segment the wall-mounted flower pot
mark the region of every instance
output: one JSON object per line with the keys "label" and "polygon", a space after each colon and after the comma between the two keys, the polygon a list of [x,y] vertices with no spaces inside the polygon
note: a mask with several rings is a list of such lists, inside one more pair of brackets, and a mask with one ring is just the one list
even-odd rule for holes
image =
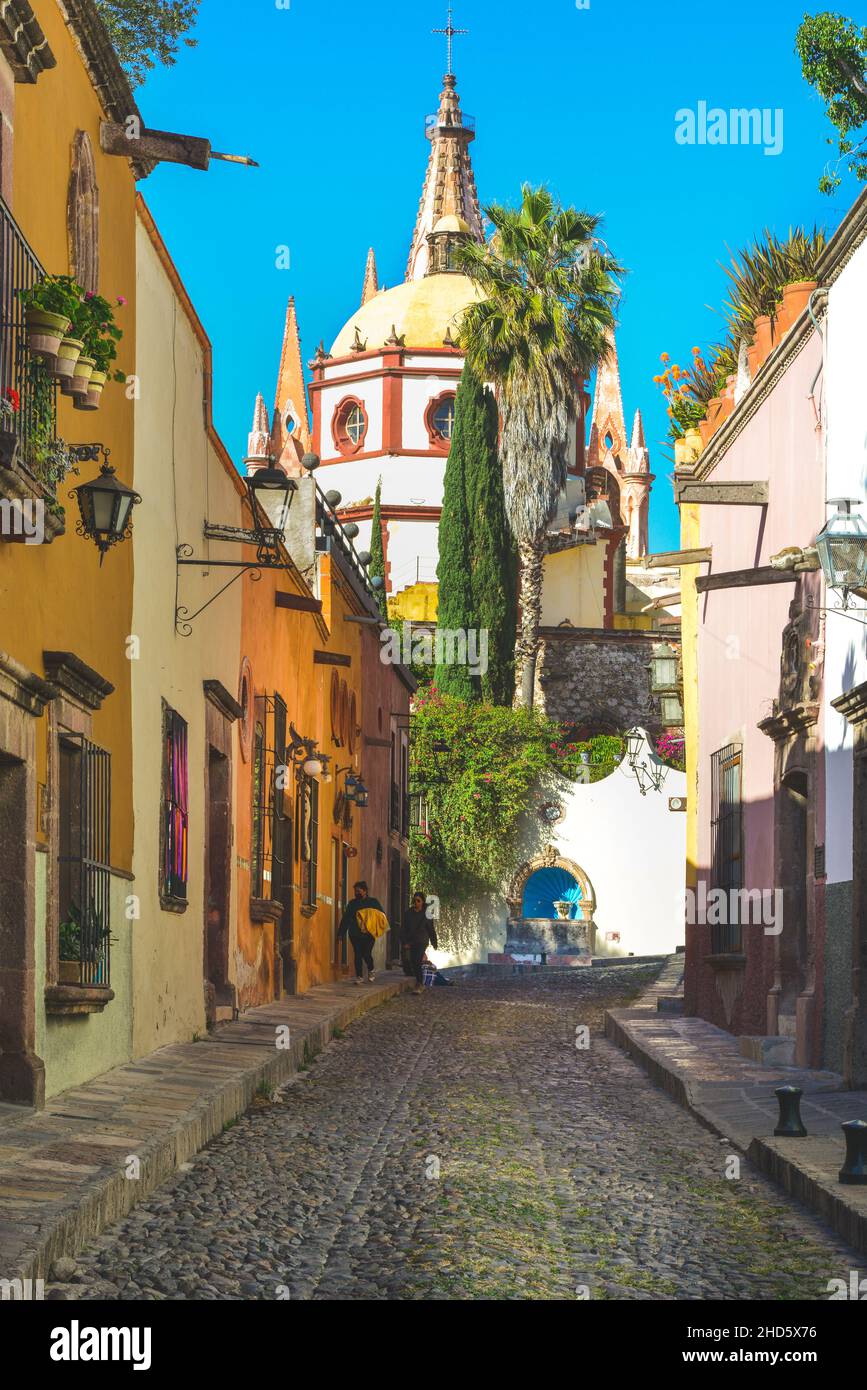
{"label": "wall-mounted flower pot", "polygon": [[71,378],[66,382],[61,384],[61,390],[66,394],[72,395],[77,399],[85,399],[95,364],[93,359],[83,355],[78,358]]}
{"label": "wall-mounted flower pot", "polygon": [[58,347],[54,368],[54,374],[64,391],[69,391],[68,383],[72,380],[78,361],[85,346],[82,341],[70,338],[64,338]]}
{"label": "wall-mounted flower pot", "polygon": [[75,397],[74,404],[76,409],[86,411],[96,411],[99,407],[103,391],[107,380],[107,373],[93,369],[88,384],[86,395]]}
{"label": "wall-mounted flower pot", "polygon": [[71,321],[68,317],[29,305],[24,312],[26,338],[30,352],[44,360],[53,368],[56,355],[63,339],[70,327]]}
{"label": "wall-mounted flower pot", "polygon": [[758,351],[758,365],[761,366],[770,354],[774,346],[773,323],[771,317],[766,315],[755,318],[755,345]]}

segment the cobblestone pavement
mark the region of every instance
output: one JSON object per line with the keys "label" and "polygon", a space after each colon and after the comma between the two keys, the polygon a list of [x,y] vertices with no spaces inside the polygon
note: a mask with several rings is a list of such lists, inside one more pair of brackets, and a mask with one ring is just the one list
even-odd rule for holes
{"label": "cobblestone pavement", "polygon": [[[859,1268],[859,1257],[744,1163],[740,1180],[724,1176],[731,1149],[676,1105],[601,1033],[603,1008],[626,1005],[653,978],[653,968],[626,967],[461,981],[453,988],[400,997],[362,1018],[273,1100],[264,1097],[176,1178],[88,1248],[64,1294],[69,1298],[172,1299],[576,1299],[753,1299],[828,1298],[827,1281]],[[589,1048],[575,1047],[580,1025],[591,1027]]]}

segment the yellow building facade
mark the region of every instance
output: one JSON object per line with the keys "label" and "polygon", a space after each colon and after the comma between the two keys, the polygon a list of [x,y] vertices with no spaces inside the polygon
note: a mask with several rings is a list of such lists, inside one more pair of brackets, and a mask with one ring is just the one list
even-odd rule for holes
{"label": "yellow building facade", "polygon": [[[123,335],[118,365],[133,378],[136,372],[135,173],[130,161],[100,151],[100,121],[136,112],[135,102],[92,5],[36,0],[25,29],[20,4],[12,0],[0,15],[0,87],[4,132],[0,228],[4,301],[0,391],[11,408],[3,416],[0,500],[5,504],[0,549],[0,815],[7,873],[0,898],[4,930],[0,966],[0,1099],[32,1104],[131,1055],[130,932],[126,916],[131,889],[133,827],[129,637],[132,617],[132,547],[123,541],[101,560],[93,541],[76,533],[78,507],[68,491],[97,475],[101,451],[79,465],[79,476],[52,477],[35,441],[49,436],[75,446],[100,443],[123,482],[132,484],[135,405],[124,385],[109,384],[95,413],[73,408],[74,397],[60,396],[55,417],[42,394],[39,412],[19,293],[46,275],[70,275],[114,304]],[[22,515],[41,519],[32,544],[21,544],[13,523]]]}

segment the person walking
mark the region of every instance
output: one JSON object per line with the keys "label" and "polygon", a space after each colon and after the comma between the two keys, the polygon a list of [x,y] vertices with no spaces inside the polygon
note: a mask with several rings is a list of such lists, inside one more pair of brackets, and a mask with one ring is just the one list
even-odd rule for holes
{"label": "person walking", "polygon": [[355,965],[355,984],[359,986],[364,983],[364,967],[366,964],[368,982],[373,983],[376,979],[373,954],[376,938],[388,930],[388,921],[380,902],[369,895],[367,881],[359,881],[354,886],[354,897],[347,906],[338,929],[337,937],[339,942],[348,935],[353,948]]}
{"label": "person walking", "polygon": [[402,930],[402,939],[409,956],[410,973],[415,976],[416,982],[414,993],[419,994],[423,993],[423,960],[429,944],[436,950],[438,945],[434,923],[427,913],[425,894],[416,893],[413,897],[411,906],[406,914]]}

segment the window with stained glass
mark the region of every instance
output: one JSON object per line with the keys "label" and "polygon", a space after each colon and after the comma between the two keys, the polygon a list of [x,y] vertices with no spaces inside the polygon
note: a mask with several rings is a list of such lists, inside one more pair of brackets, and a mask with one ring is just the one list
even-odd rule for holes
{"label": "window with stained glass", "polygon": [[163,780],[161,846],[162,853],[161,876],[161,895],[174,900],[186,901],[188,873],[188,729],[186,721],[175,711],[164,703],[163,720]]}

